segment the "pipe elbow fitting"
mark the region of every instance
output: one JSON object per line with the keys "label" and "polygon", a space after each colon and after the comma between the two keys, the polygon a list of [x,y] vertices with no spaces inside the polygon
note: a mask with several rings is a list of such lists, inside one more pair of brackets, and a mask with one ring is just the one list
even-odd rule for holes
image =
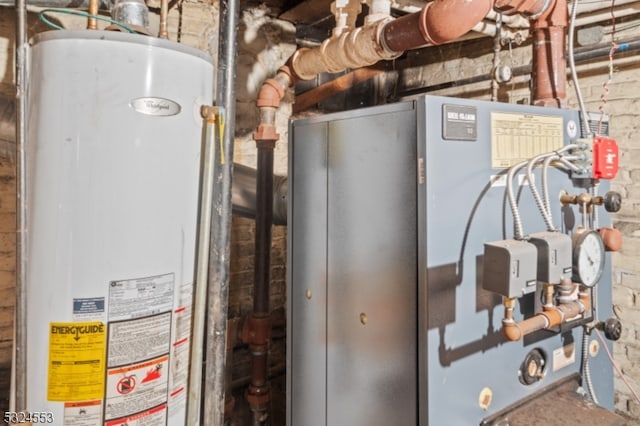
{"label": "pipe elbow fitting", "polygon": [[503,320],[502,332],[505,338],[510,341],[518,341],[523,337],[523,333],[518,324],[514,321]]}
{"label": "pipe elbow fitting", "polygon": [[283,97],[285,93],[285,89],[275,78],[265,80],[258,94],[258,97],[256,103],[258,107],[269,107],[278,108]]}

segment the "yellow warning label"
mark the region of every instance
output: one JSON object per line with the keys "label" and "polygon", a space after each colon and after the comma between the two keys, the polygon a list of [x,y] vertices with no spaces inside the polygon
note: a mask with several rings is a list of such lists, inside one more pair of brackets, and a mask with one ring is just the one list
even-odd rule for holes
{"label": "yellow warning label", "polygon": [[66,322],[64,323],[50,323],[49,338],[49,354],[47,398],[50,401],[81,401],[101,399],[104,397],[105,377],[105,363],[106,325],[101,322]]}
{"label": "yellow warning label", "polygon": [[554,151],[562,147],[564,135],[563,116],[556,116],[492,112],[491,119],[492,168],[506,168],[541,154]]}

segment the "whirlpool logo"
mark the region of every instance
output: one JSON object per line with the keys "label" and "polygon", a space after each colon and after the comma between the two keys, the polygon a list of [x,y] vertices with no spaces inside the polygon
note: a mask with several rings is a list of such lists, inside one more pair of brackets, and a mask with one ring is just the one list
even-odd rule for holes
{"label": "whirlpool logo", "polygon": [[181,110],[181,108],[179,104],[171,100],[157,97],[142,97],[134,99],[130,102],[130,106],[136,111],[145,115],[160,116],[171,116],[179,114]]}

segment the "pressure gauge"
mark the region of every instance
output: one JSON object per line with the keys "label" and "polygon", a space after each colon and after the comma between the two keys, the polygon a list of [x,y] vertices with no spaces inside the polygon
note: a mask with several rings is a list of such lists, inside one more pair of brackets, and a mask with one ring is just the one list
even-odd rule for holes
{"label": "pressure gauge", "polygon": [[588,287],[592,287],[597,284],[603,272],[605,260],[605,248],[600,234],[594,230],[578,230],[573,237],[573,280],[581,283]]}

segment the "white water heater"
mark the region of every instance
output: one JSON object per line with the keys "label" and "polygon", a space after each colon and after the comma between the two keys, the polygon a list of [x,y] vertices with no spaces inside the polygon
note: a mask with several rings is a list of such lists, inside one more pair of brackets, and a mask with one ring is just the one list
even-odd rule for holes
{"label": "white water heater", "polygon": [[199,111],[202,104],[211,104],[213,67],[208,54],[169,41],[127,33],[83,30],[46,32],[36,37],[31,47],[27,121],[27,316],[27,409],[46,413],[52,424],[66,426],[185,425],[197,217],[202,124]]}

